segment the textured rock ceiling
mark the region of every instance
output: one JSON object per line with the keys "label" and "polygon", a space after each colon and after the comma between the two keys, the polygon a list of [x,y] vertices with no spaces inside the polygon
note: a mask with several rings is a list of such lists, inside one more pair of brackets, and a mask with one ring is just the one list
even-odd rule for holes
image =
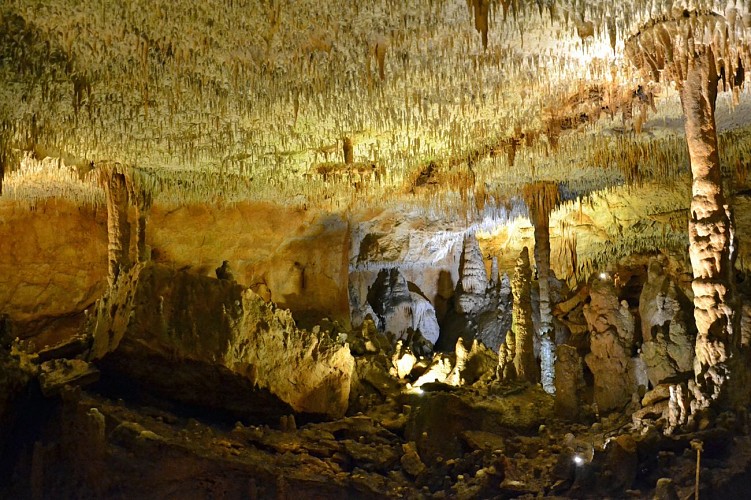
{"label": "textured rock ceiling", "polygon": [[[335,1],[306,0],[246,1],[138,1],[126,2],[57,0],[48,2],[4,2],[0,12],[0,160],[5,170],[4,192],[12,197],[31,198],[60,194],[83,201],[102,200],[92,169],[116,162],[134,169],[133,177],[157,199],[166,202],[267,199],[303,207],[314,206],[330,209],[409,203],[474,212],[489,200],[510,200],[530,181],[547,180],[563,183],[562,191],[572,195],[621,184],[688,179],[688,172],[679,101],[674,87],[647,82],[624,57],[625,41],[653,18],[680,15],[685,9],[714,12],[726,17],[730,31],[742,40],[751,29],[750,1],[413,0]],[[720,100],[720,129],[730,131],[723,136],[723,161],[731,169],[748,162],[745,125],[750,111],[743,91],[731,106],[731,93]],[[739,57],[748,59],[747,45],[740,44]],[[352,155],[344,155],[345,144],[352,144]]]}

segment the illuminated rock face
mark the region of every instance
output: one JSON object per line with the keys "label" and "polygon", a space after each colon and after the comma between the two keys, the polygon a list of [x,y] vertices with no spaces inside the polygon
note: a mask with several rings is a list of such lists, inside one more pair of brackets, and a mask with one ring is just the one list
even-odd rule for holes
{"label": "illuminated rock face", "polygon": [[111,291],[99,302],[93,327],[94,341],[92,356],[103,367],[147,390],[188,403],[226,410],[239,414],[270,416],[294,411],[335,417],[343,415],[347,408],[354,361],[347,346],[334,341],[314,328],[312,332],[297,329],[290,313],[265,302],[251,290],[228,280],[218,280],[151,264],[138,264],[131,272],[122,275]]}
{"label": "illuminated rock face", "polygon": [[630,402],[633,394],[637,392],[640,375],[635,360],[631,357],[634,344],[635,319],[629,310],[626,301],[619,302],[613,282],[609,279],[594,279],[590,285],[590,303],[584,306],[583,312],[590,332],[590,344],[591,352],[584,357],[587,365],[594,376],[594,399],[600,411],[607,411],[620,408]]}
{"label": "illuminated rock face", "polygon": [[347,290],[349,233],[347,222],[339,216],[312,211],[297,210],[270,203],[248,203],[219,205],[204,203],[172,208],[156,204],[150,209],[147,242],[152,249],[152,261],[181,268],[189,267],[192,271],[213,277],[216,269],[225,259],[230,262],[236,280],[282,307],[291,310],[296,320],[305,325],[317,324],[326,317],[345,325],[350,321]]}
{"label": "illuminated rock face", "polygon": [[648,277],[640,295],[639,304],[639,314],[641,319],[642,345],[642,357],[646,363],[650,383],[654,387],[667,379],[677,375],[690,373],[693,369],[695,335],[690,319],[691,303],[674,282],[665,272],[658,260],[654,259],[649,264]]}
{"label": "illuminated rock face", "polygon": [[413,325],[412,310],[412,301],[406,280],[397,268],[382,269],[368,293],[368,302],[377,316],[379,330],[386,332],[391,332],[401,338],[401,334]]}
{"label": "illuminated rock face", "polygon": [[487,305],[486,293],[488,286],[488,278],[483,257],[476,238],[473,234],[467,234],[464,239],[462,254],[459,269],[460,278],[456,303],[458,312],[466,314],[470,314],[479,311]]}
{"label": "illuminated rock face", "polygon": [[706,46],[701,54],[689,58],[686,80],[681,91],[681,98],[685,119],[685,128],[693,177],[689,227],[689,253],[693,270],[694,314],[697,329],[695,371],[697,388],[697,407],[705,406],[723,396],[723,387],[729,379],[731,351],[734,333],[733,272],[734,232],[729,208],[723,192],[714,113],[717,93],[718,74],[713,52]]}
{"label": "illuminated rock face", "polygon": [[13,326],[12,335],[22,338],[33,337],[38,348],[54,344],[77,331],[83,310],[92,304],[104,293],[107,283],[107,231],[104,211],[77,207],[63,200],[51,201],[32,210],[8,200],[1,200],[0,205],[0,316],[6,315]]}
{"label": "illuminated rock face", "polygon": [[417,292],[410,291],[406,279],[397,268],[381,269],[376,280],[369,290],[366,310],[359,311],[359,316],[365,319],[370,309],[375,314],[379,329],[383,332],[389,332],[395,335],[395,339],[407,339],[411,330],[418,332],[432,346],[438,339],[440,331],[434,308],[428,300]]}

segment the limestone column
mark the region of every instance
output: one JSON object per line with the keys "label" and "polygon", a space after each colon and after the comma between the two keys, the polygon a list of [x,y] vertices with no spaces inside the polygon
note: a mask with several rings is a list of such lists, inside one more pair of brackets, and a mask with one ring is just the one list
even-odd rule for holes
{"label": "limestone column", "polygon": [[729,209],[723,191],[714,113],[719,79],[711,46],[689,58],[686,78],[680,93],[685,119],[685,129],[693,179],[689,226],[689,252],[693,273],[694,313],[697,329],[695,369],[696,383],[706,401],[698,401],[701,407],[721,396],[722,387],[730,376],[728,364],[733,334],[734,316],[732,296],[733,280],[733,228]]}
{"label": "limestone column", "polygon": [[[734,405],[733,397],[743,395],[735,387],[740,388],[747,369],[733,359],[735,349],[733,300],[734,242],[732,219],[722,186],[715,118],[715,104],[719,80],[722,73],[724,86],[741,86],[745,78],[745,69],[740,57],[745,30],[738,25],[740,16],[724,17],[717,14],[697,11],[674,11],[674,17],[647,24],[633,37],[626,42],[626,54],[632,62],[656,80],[675,81],[680,93],[685,120],[685,129],[692,174],[692,194],[689,227],[689,251],[693,274],[694,313],[697,329],[694,366],[695,379],[693,411],[716,403],[722,406]],[[731,365],[737,368],[731,377]],[[731,391],[728,382],[734,385]]]}
{"label": "limestone column", "polygon": [[516,345],[513,363],[516,377],[520,380],[525,380],[531,382],[537,382],[538,378],[537,366],[535,361],[533,340],[534,330],[531,312],[531,272],[528,249],[524,246],[516,263],[516,268],[512,283],[513,306],[512,315],[512,329]]}
{"label": "limestone column", "polygon": [[108,282],[111,288],[115,283],[120,273],[126,270],[131,266],[130,251],[130,244],[131,228],[128,219],[129,195],[124,174],[112,171],[106,180],[105,186],[107,205],[108,245]]}
{"label": "limestone column", "polygon": [[555,183],[545,182],[538,182],[525,187],[524,193],[534,227],[535,247],[535,258],[538,272],[539,294],[540,329],[538,333],[540,340],[540,373],[543,389],[550,394],[555,394],[555,347],[553,321],[551,308],[549,283],[551,271],[550,266],[550,240],[549,217],[558,200],[558,188]]}

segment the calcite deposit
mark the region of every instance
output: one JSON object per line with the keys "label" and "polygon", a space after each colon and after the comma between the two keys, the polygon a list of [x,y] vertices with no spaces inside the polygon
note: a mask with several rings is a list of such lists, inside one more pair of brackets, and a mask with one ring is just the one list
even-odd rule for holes
{"label": "calcite deposit", "polygon": [[647,366],[647,373],[651,384],[654,388],[665,380],[685,377],[693,371],[695,335],[690,314],[691,305],[688,299],[678,287],[675,282],[665,271],[657,259],[649,263],[647,280],[642,289],[639,299],[639,314],[641,319],[642,357]]}
{"label": "calcite deposit", "polygon": [[751,111],[746,81],[751,63],[751,0],[368,0],[206,0],[0,1],[0,498],[373,499],[728,499],[747,498],[751,476]]}
{"label": "calcite deposit", "polygon": [[226,409],[247,415],[272,415],[279,412],[290,411],[339,417],[346,412],[354,361],[347,346],[317,329],[311,332],[298,329],[288,311],[280,310],[265,302],[251,290],[233,282],[200,276],[149,263],[136,265],[131,272],[121,275],[116,284],[98,304],[91,320],[93,340],[91,359],[100,362],[107,369],[147,385],[145,389],[193,404]]}
{"label": "calcite deposit", "polygon": [[626,302],[618,299],[616,287],[611,277],[605,273],[601,278],[595,278],[589,283],[590,302],[584,306],[584,313],[590,333],[590,351],[585,358],[586,363],[594,377],[594,400],[601,412],[622,408],[632,400],[632,396],[638,393],[639,385],[647,386],[646,373],[641,373],[639,361],[634,356],[634,347],[635,319]]}

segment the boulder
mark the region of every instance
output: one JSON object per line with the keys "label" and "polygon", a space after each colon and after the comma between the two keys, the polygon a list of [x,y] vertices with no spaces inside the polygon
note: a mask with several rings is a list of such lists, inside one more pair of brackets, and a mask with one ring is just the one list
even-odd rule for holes
{"label": "boulder", "polygon": [[347,345],[335,341],[316,327],[310,332],[298,329],[290,313],[267,303],[250,289],[231,281],[220,280],[148,263],[138,265],[122,276],[104,298],[99,301],[90,327],[94,338],[91,356],[105,371],[115,374],[114,380],[124,377],[132,380],[139,388],[182,402],[253,416],[279,417],[294,411],[331,417],[342,416],[347,408],[354,361]]}
{"label": "boulder", "polygon": [[629,490],[636,477],[638,466],[637,446],[635,441],[629,434],[624,434],[610,440],[605,449],[602,459],[600,474],[598,478],[597,485],[598,490],[604,493],[615,494]]}

